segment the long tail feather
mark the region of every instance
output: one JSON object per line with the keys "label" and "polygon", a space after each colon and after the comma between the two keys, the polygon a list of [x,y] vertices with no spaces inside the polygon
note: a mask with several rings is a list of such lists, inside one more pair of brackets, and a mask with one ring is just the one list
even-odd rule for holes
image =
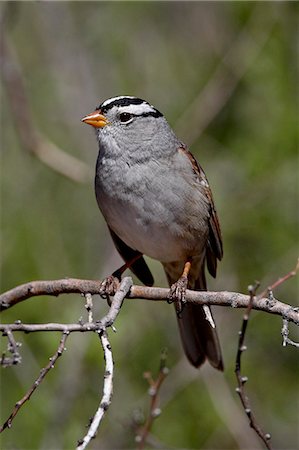
{"label": "long tail feather", "polygon": [[[182,342],[185,353],[191,364],[196,367],[200,367],[207,358],[212,366],[219,370],[224,369],[220,345],[214,322],[209,307],[205,307],[198,305],[189,303],[184,306],[183,310],[178,318],[178,323]],[[198,271],[198,264],[190,270],[189,285],[191,289],[202,290],[206,290],[206,283],[203,263]],[[170,286],[178,280],[182,272],[183,264],[178,263],[166,263],[164,267],[168,280]]]}

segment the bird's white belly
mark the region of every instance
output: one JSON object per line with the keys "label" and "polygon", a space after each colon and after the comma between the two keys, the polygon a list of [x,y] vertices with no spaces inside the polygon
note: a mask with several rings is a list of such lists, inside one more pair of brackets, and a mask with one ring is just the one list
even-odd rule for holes
{"label": "bird's white belly", "polygon": [[[181,221],[175,220],[166,208],[157,208],[157,211],[146,211],[142,205],[130,205],[128,202],[124,203],[110,199],[107,201],[100,201],[99,206],[107,222],[112,230],[129,246],[133,249],[137,250],[146,255],[162,262],[168,262],[185,260],[190,256],[194,256],[201,253],[201,244],[205,239],[200,238],[200,231],[196,232],[191,232],[187,226],[185,230],[182,229]],[[188,218],[184,217],[185,223],[188,222]]]}
{"label": "bird's white belly", "polygon": [[146,255],[162,262],[166,262],[182,260],[186,257],[184,249],[181,242],[177,237],[172,235],[165,227],[163,223],[156,222],[151,224],[141,223],[143,222],[140,218],[130,215],[128,211],[125,210],[120,222],[116,221],[113,225],[116,232],[126,244]]}

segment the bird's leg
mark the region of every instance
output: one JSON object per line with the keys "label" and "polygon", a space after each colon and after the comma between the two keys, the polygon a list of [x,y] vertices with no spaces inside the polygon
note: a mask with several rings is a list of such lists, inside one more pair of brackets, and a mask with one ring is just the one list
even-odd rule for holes
{"label": "bird's leg", "polygon": [[170,303],[174,302],[176,307],[176,311],[178,315],[180,315],[183,309],[183,307],[185,303],[186,291],[188,284],[188,277],[191,267],[191,259],[188,259],[184,266],[184,269],[182,274],[178,281],[173,284],[170,288],[169,297],[168,296],[169,300]]}
{"label": "bird's leg", "polygon": [[131,260],[128,261],[115,271],[109,276],[104,279],[101,284],[100,290],[100,294],[102,297],[107,299],[108,303],[109,305],[110,303],[110,296],[113,296],[119,286],[121,279],[122,274],[123,274],[126,269],[131,267],[134,262],[139,259],[142,255],[141,253],[136,254]]}
{"label": "bird's leg", "polygon": [[142,253],[137,253],[132,259],[128,261],[118,269],[117,270],[113,272],[112,276],[117,278],[120,282],[121,278],[121,277],[125,270],[131,267],[142,255]]}

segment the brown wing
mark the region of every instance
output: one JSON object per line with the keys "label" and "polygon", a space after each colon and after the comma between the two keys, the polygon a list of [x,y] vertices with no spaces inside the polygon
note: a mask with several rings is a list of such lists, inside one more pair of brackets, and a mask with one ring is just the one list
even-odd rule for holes
{"label": "brown wing", "polygon": [[[148,286],[152,286],[154,284],[154,280],[152,275],[143,257],[141,256],[130,266],[130,270],[139,278],[141,282]],[[135,250],[134,250],[124,243],[114,231],[108,227],[115,246],[117,250],[125,262],[129,262],[136,256],[142,254]]]}
{"label": "brown wing", "polygon": [[207,266],[210,274],[214,277],[216,276],[217,264],[217,259],[221,260],[223,256],[223,250],[220,225],[215,207],[211,190],[206,176],[203,169],[189,150],[183,145],[178,150],[182,152],[188,157],[192,166],[193,170],[202,186],[209,201],[210,208],[209,229],[209,235],[207,244],[206,253]]}
{"label": "brown wing", "polygon": [[[216,329],[206,319],[206,313],[203,306],[194,304],[186,304],[178,321],[182,341],[185,352],[189,360],[195,367],[199,367],[204,361],[206,357],[213,367],[223,371],[223,363],[220,345]],[[192,166],[195,175],[208,200],[210,206],[209,229],[208,239],[206,245],[206,260],[208,269],[211,275],[215,277],[217,268],[217,259],[221,260],[223,253],[220,227],[211,191],[205,173],[194,157],[183,144],[179,149],[189,160]],[[191,288],[197,290],[206,290],[206,282],[204,264],[199,267],[191,268],[190,275],[194,274],[191,280]],[[178,274],[173,274],[172,267],[164,264],[169,283],[172,284]]]}

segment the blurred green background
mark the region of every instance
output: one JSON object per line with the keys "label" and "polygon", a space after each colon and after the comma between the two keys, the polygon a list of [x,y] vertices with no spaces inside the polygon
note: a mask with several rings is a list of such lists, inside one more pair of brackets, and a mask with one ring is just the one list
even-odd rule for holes
{"label": "blurred green background", "polygon": [[[225,255],[216,281],[209,280],[210,289],[246,292],[248,284],[259,279],[263,288],[295,267],[298,250],[298,150],[296,136],[298,57],[296,50],[298,3],[291,2],[1,2],[1,33],[6,45],[2,53],[3,82],[1,88],[1,221],[2,228],[1,291],[30,280],[70,277],[101,279],[117,268],[121,261],[113,247],[103,219],[98,211],[93,190],[93,174],[97,152],[95,137],[91,129],[80,123],[80,119],[106,98],[126,94],[145,98],[163,112],[182,140],[187,144],[205,169],[212,187],[222,227]],[[242,312],[226,308],[215,308],[226,368],[224,376],[205,365],[199,372],[189,366],[182,353],[173,308],[168,305],[128,300],[116,322],[117,334],[111,334],[116,370],[112,405],[91,448],[112,449],[135,449],[133,416],[147,413],[149,401],[143,371],[158,371],[161,348],[167,347],[170,372],[161,391],[162,414],[153,426],[152,445],[157,448],[196,449],[258,449],[263,447],[249,427],[235,393],[234,362]],[[70,449],[85,433],[85,426],[97,407],[102,386],[103,360],[99,341],[94,335],[72,335],[67,342],[67,351],[14,421],[12,429],[2,433],[1,449]],[[249,349],[244,356],[244,372],[249,378],[247,389],[253,408],[262,427],[271,433],[274,449],[298,449],[298,349],[281,346],[281,318],[253,311],[246,340]],[[57,347],[59,334],[15,335],[22,344],[22,365],[1,370],[1,422],[7,418],[17,400],[23,396]],[[2,314],[2,322],[75,322],[86,314],[81,296],[32,299]],[[298,282],[294,278],[274,292],[280,300],[296,305]],[[167,285],[160,263],[149,261],[157,285]],[[100,318],[107,309],[104,301],[94,298],[96,317]],[[68,176],[60,174],[66,154],[77,158],[65,163]],[[296,330],[289,327],[295,340]]]}

